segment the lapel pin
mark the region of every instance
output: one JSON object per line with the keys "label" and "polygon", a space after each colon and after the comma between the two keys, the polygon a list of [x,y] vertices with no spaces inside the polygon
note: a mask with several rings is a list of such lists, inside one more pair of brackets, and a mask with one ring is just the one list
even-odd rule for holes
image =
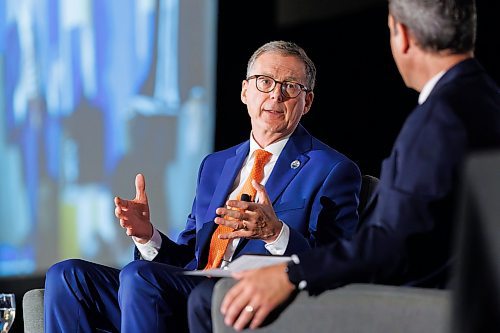
{"label": "lapel pin", "polygon": [[291,163],[290,167],[293,169],[297,169],[300,165],[300,161],[299,160],[295,160]]}

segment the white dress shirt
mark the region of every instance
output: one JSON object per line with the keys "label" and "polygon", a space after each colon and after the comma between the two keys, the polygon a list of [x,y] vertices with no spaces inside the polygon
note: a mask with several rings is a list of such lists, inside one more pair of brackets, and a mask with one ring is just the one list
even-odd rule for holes
{"label": "white dress shirt", "polygon": [[[260,149],[264,149],[272,154],[270,161],[264,167],[264,177],[260,184],[265,185],[273,169],[280,154],[288,141],[288,136],[264,148],[260,147],[251,134],[250,137],[250,146],[249,153],[243,164],[239,175],[235,180],[232,191],[227,199],[235,199],[240,190],[250,173],[255,159],[255,150]],[[154,228],[152,237],[147,243],[143,244],[139,243],[133,238],[134,242],[138,249],[143,259],[150,261],[154,259],[159,252],[162,241],[160,234],[156,228]],[[265,243],[265,247],[272,255],[283,255],[289,242],[290,229],[284,222],[283,226],[276,240],[270,243]],[[221,267],[225,266],[230,262],[233,255],[240,240],[241,239],[237,238],[229,242],[222,262]],[[258,196],[256,200],[258,203]]]}
{"label": "white dress shirt", "polygon": [[441,71],[433,77],[428,81],[427,82],[422,89],[419,95],[418,102],[419,105],[424,103],[432,91],[434,87],[439,80],[445,73],[447,71]]}

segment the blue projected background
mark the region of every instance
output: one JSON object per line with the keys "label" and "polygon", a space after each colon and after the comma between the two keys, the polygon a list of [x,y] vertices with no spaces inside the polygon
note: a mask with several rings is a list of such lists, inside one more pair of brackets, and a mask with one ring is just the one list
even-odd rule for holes
{"label": "blue projected background", "polygon": [[133,259],[133,245],[114,216],[113,196],[132,198],[135,194],[134,179],[138,171],[145,174],[152,219],[156,227],[174,238],[183,227],[192,204],[198,166],[201,159],[213,149],[215,62],[215,0],[191,0],[183,3],[179,0],[7,0],[0,4],[0,276],[27,274],[44,271],[52,264],[62,259],[76,257],[119,267]]}

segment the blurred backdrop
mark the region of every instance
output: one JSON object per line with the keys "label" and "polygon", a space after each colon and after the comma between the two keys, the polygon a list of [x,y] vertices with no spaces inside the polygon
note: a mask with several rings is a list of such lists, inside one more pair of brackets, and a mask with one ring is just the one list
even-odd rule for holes
{"label": "blurred backdrop", "polygon": [[184,2],[177,0],[106,1],[92,0],[11,0],[0,2],[0,160],[0,277],[44,273],[51,264],[64,258],[77,257],[114,266],[121,266],[130,260],[133,246],[114,216],[113,196],[131,198],[135,195],[134,178],[138,172],[145,173],[153,221],[162,230],[173,237],[181,230],[191,206],[196,178],[196,167],[204,156],[213,150],[216,32],[216,2],[203,0]]}

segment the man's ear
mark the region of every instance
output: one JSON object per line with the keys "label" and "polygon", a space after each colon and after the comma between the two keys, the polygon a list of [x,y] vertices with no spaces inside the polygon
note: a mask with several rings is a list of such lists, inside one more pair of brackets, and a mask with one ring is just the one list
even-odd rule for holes
{"label": "man's ear", "polygon": [[412,38],[407,26],[401,23],[396,23],[397,27],[400,32],[401,44],[401,50],[403,53],[407,53],[409,51],[411,43],[410,44],[410,39]]}
{"label": "man's ear", "polygon": [[394,47],[396,47],[399,52],[403,54],[407,53],[410,47],[410,39],[411,37],[407,26],[395,20],[393,16],[389,14],[388,22],[390,29],[391,36],[393,41]]}
{"label": "man's ear", "polygon": [[396,34],[394,37],[396,40],[396,44],[402,54],[406,54],[410,48],[410,37],[411,39],[410,32],[407,26],[403,24],[398,22],[394,22],[394,27]]}
{"label": "man's ear", "polygon": [[248,85],[248,81],[244,80],[242,82],[242,87],[240,96],[241,100],[244,104],[247,104],[247,96],[246,96]]}
{"label": "man's ear", "polygon": [[302,114],[304,115],[308,113],[310,110],[314,97],[314,92],[310,91],[312,92],[308,92],[305,99],[305,103],[304,110]]}

